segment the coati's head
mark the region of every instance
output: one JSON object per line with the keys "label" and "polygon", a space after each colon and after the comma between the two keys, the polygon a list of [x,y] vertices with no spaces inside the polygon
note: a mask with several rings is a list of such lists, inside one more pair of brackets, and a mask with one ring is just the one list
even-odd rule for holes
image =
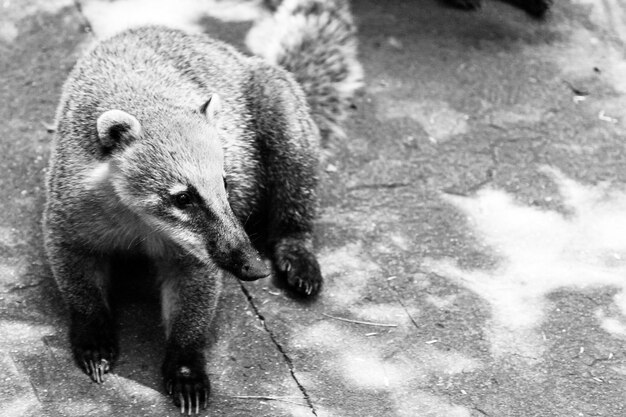
{"label": "coati's head", "polygon": [[127,207],[157,231],[166,236],[188,253],[205,262],[211,259],[220,266],[244,280],[253,280],[269,275],[269,270],[260,258],[228,203],[228,187],[224,171],[224,159],[222,146],[217,134],[216,120],[221,109],[219,96],[214,95],[197,110],[172,110],[167,113],[156,111],[158,120],[151,120],[143,126],[135,116],[120,110],[109,110],[100,115],[97,121],[98,137],[104,153],[108,155],[109,177],[120,202]]}

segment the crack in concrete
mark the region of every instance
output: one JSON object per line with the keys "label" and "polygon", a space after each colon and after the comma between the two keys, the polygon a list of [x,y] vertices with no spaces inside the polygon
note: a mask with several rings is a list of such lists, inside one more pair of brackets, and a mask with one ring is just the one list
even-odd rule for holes
{"label": "crack in concrete", "polygon": [[409,318],[412,324],[416,329],[421,330],[422,330],[417,322],[414,318],[410,313],[399,294],[397,290],[392,284],[388,282],[387,284],[397,302],[401,305],[403,309]]}
{"label": "crack in concrete", "polygon": [[61,369],[61,365],[62,366],[60,362],[54,353],[47,339],[50,336],[46,336],[42,337],[42,342],[45,347],[45,348],[52,358],[58,368]]}
{"label": "crack in concrete", "polygon": [[586,365],[590,367],[594,367],[597,364],[603,362],[611,361],[614,358],[610,357],[605,357],[607,358],[595,358],[590,362],[592,363],[586,364]]}
{"label": "crack in concrete", "polygon": [[496,174],[496,170],[495,167],[488,167],[485,172],[485,179],[482,180],[468,187],[464,190],[458,190],[453,187],[447,188],[440,191],[445,194],[464,197],[469,197],[471,196],[480,189],[493,181]]}
{"label": "crack in concrete", "polygon": [[497,140],[489,143],[488,152],[490,160],[490,166],[487,167],[485,171],[485,178],[465,188],[460,190],[455,186],[445,188],[441,190],[442,193],[456,196],[469,197],[486,185],[493,182],[497,173],[497,168],[500,163],[498,153],[498,149],[502,143],[510,142],[506,140]]}
{"label": "crack in concrete", "polygon": [[487,413],[487,412],[482,409],[477,407],[474,407],[472,408],[481,414],[485,416],[489,416],[491,415]]}
{"label": "crack in concrete", "polygon": [[20,291],[38,287],[42,285],[44,283],[41,281],[37,281],[33,283],[23,284],[18,284],[10,288],[6,291],[0,291],[0,294],[6,294]]}
{"label": "crack in concrete", "polygon": [[32,380],[30,374],[20,369],[24,367],[22,367],[10,351],[8,354],[9,359],[12,361],[13,365],[18,371],[20,374],[24,375],[37,401],[40,405],[44,405],[40,397],[35,385]]}
{"label": "crack in concrete", "polygon": [[380,183],[364,184],[360,184],[353,186],[347,187],[347,191],[351,191],[367,189],[391,189],[407,187],[413,185],[408,182],[392,182],[390,183]]}
{"label": "crack in concrete", "polygon": [[271,340],[283,357],[287,365],[293,379],[304,397],[305,400],[313,415],[317,417],[318,415],[314,405],[306,389],[299,380],[296,375],[293,362],[283,347],[269,328],[266,323],[265,319],[254,302],[252,295],[244,285],[243,283],[239,283],[243,293],[247,299],[256,316],[262,324],[263,328],[267,333]]}
{"label": "crack in concrete", "polygon": [[[442,193],[452,195],[464,197],[470,197],[479,190],[485,186],[494,182],[498,173],[498,168],[502,163],[498,152],[503,145],[513,143],[525,141],[539,142],[542,145],[544,142],[541,137],[534,137],[530,138],[524,137],[522,138],[504,139],[500,139],[490,142],[489,144],[487,153],[490,159],[490,164],[485,170],[484,179],[481,180],[462,189],[455,186],[449,187],[441,190]],[[533,147],[530,151],[533,157],[533,162],[538,163],[541,159],[536,150]],[[492,125],[491,127],[504,130],[498,126]]]}

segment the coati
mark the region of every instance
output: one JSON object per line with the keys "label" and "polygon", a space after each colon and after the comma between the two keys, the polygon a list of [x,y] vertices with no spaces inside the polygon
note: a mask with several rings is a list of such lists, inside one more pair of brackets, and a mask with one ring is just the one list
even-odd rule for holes
{"label": "coati", "polygon": [[[43,221],[45,246],[51,269],[70,311],[70,342],[76,363],[96,382],[101,383],[118,356],[118,345],[109,300],[111,263],[117,253],[138,252],[149,256],[156,265],[167,341],[162,369],[166,390],[183,412],[196,412],[207,403],[210,387],[205,365],[206,336],[214,314],[225,271],[243,280],[259,279],[271,274],[256,249],[264,247],[277,277],[291,291],[307,298],[319,293],[323,279],[313,251],[312,232],[316,203],[317,168],[320,131],[311,117],[304,93],[292,74],[257,57],[246,57],[228,45],[207,37],[156,26],[128,30],[98,44],[78,62],[65,83],[57,114],[57,125],[47,179],[47,198]],[[253,246],[248,235],[254,231],[265,238]]]}
{"label": "coati", "polygon": [[[552,0],[499,0],[525,11],[529,15],[539,19],[544,17],[552,4]],[[448,4],[454,7],[467,10],[473,10],[481,8],[481,0],[443,0]]]}

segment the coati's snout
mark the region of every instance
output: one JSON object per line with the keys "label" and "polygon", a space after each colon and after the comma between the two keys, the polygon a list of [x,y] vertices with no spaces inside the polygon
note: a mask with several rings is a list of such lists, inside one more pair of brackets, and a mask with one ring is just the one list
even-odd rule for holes
{"label": "coati's snout", "polygon": [[[202,192],[191,185],[186,186],[178,185],[171,190],[175,194],[165,200],[161,206],[163,210],[160,214],[164,224],[169,224],[161,229],[170,235],[170,239],[205,263],[214,264],[226,270],[242,280],[249,281],[260,279],[268,276],[270,271],[251,242],[243,227],[234,214],[227,200],[225,190],[214,190],[211,194]],[[168,205],[166,200],[174,200]]]}
{"label": "coati's snout", "polygon": [[252,281],[267,277],[270,273],[270,270],[260,257],[260,256],[249,250],[243,251],[237,250],[233,252],[233,261],[231,264],[232,268],[227,268],[240,279],[244,281]]}
{"label": "coati's snout", "polygon": [[207,244],[207,251],[214,262],[243,281],[252,281],[269,276],[270,270],[261,258],[259,254],[250,241],[248,236],[230,208],[225,201],[224,210],[216,211],[214,221],[208,222],[206,225],[209,238]]}

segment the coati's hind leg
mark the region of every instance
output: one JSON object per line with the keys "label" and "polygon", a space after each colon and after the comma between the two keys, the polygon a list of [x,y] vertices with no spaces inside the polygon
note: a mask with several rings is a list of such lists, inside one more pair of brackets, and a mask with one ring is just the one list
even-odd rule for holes
{"label": "coati's hind leg", "polygon": [[216,308],[222,284],[221,279],[222,271],[217,268],[203,265],[194,259],[175,260],[170,265],[163,262],[159,265],[159,274],[162,280],[161,289],[162,310],[167,339],[166,350],[162,370],[166,392],[172,396],[175,405],[181,409],[181,413],[198,413],[201,408],[206,408],[210,390],[210,384],[206,367],[205,350],[207,346],[207,337]]}
{"label": "coati's hind leg", "polygon": [[316,295],[321,288],[323,280],[318,262],[313,253],[312,234],[317,201],[316,196],[318,160],[319,132],[311,119],[303,96],[294,81],[277,68],[265,66],[259,66],[254,73],[258,90],[253,92],[252,96],[257,98],[258,102],[255,110],[261,113],[256,119],[259,149],[263,163],[267,191],[265,208],[269,221],[267,233],[269,250],[278,280],[296,295],[307,297]]}
{"label": "coati's hind leg", "polygon": [[110,267],[108,259],[88,255],[79,250],[66,247],[61,248],[49,247],[50,259],[54,260],[51,266],[56,279],[69,307],[70,315],[70,340],[73,356],[78,366],[92,378],[93,382],[103,383],[104,374],[110,371],[118,355],[118,341],[114,321],[109,307],[108,298],[109,274]]}

